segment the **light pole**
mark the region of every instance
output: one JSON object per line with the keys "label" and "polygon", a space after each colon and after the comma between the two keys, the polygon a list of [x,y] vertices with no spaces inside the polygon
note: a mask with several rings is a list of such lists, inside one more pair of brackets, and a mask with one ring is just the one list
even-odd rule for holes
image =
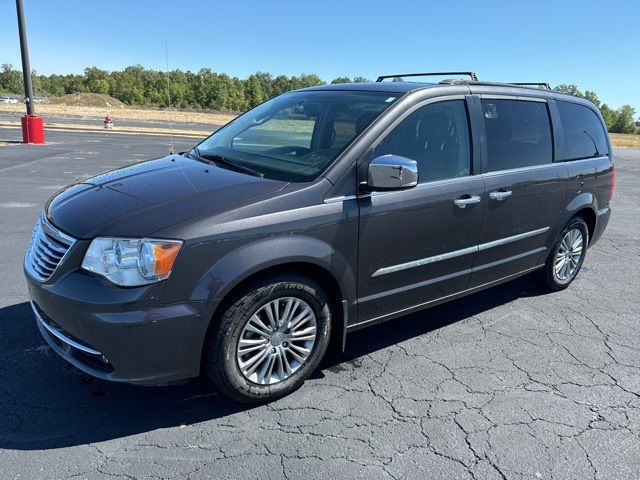
{"label": "light pole", "polygon": [[42,117],[35,115],[33,96],[33,91],[29,58],[28,46],[24,16],[23,4],[22,0],[16,0],[16,5],[21,51],[22,66],[25,96],[26,110],[26,115],[22,117],[22,123],[23,143],[44,143],[44,125]]}

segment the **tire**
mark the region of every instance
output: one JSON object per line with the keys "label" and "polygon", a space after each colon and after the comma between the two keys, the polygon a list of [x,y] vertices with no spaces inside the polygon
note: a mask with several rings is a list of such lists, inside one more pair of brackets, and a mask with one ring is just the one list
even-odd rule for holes
{"label": "tire", "polygon": [[[216,327],[208,339],[204,365],[208,375],[220,392],[232,399],[246,403],[259,403],[268,402],[287,395],[300,387],[309,376],[318,366],[328,346],[331,330],[331,313],[328,300],[322,288],[311,279],[297,275],[284,275],[260,281],[249,286],[232,299],[219,317]],[[315,320],[315,338],[311,339],[314,325]]]}
{"label": "tire", "polygon": [[[534,272],[532,276],[538,285],[546,290],[553,291],[558,291],[567,288],[576,277],[579,272],[584,261],[589,240],[588,228],[584,220],[580,217],[573,217],[567,224],[558,237],[549,254],[544,267],[540,270]],[[568,252],[564,245],[576,247],[564,255],[564,264],[561,258],[563,252]],[[578,256],[576,244],[581,246],[580,251]]]}

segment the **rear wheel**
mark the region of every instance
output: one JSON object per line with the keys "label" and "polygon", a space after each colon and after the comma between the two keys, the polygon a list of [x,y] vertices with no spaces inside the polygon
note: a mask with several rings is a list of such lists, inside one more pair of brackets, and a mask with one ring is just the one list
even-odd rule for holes
{"label": "rear wheel", "polygon": [[573,217],[568,223],[559,236],[550,253],[543,269],[534,272],[534,277],[538,283],[544,288],[553,291],[561,290],[568,287],[571,282],[575,279],[584,261],[585,256],[589,239],[588,234],[588,228],[584,220],[580,217]]}
{"label": "rear wheel", "polygon": [[328,345],[331,323],[331,315],[328,300],[323,290],[313,280],[296,276],[283,276],[256,283],[237,296],[233,304],[225,310],[214,333],[210,338],[205,362],[208,375],[223,394],[241,402],[265,402],[284,396],[298,388],[317,367]]}

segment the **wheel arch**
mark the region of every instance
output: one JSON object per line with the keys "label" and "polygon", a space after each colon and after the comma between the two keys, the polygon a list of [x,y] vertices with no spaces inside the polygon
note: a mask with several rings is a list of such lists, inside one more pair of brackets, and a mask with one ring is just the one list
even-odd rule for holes
{"label": "wheel arch", "polygon": [[209,336],[217,324],[216,319],[234,300],[238,294],[252,284],[265,278],[289,273],[308,277],[320,284],[329,299],[332,316],[332,329],[330,344],[333,351],[343,351],[348,319],[355,307],[355,277],[352,269],[344,257],[325,242],[309,237],[276,237],[246,245],[228,254],[213,265],[200,283],[210,285],[215,283],[215,289],[207,288],[215,307],[211,313],[202,346],[201,359],[205,354]]}
{"label": "wheel arch", "polygon": [[568,204],[566,212],[562,221],[558,228],[558,234],[570,219],[577,216],[582,218],[585,222],[587,224],[589,236],[589,243],[590,243],[596,229],[598,204],[596,196],[589,192],[583,192],[578,195]]}
{"label": "wheel arch", "polygon": [[593,237],[594,237],[595,227],[596,229],[597,216],[596,212],[590,207],[584,207],[576,212],[573,216],[582,218],[585,222],[587,226],[589,236],[588,241],[588,245],[590,244]]}

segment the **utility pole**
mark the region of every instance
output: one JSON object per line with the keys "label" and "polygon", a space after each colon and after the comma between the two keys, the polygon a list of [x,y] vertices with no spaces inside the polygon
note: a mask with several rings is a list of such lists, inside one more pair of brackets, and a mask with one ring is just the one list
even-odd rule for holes
{"label": "utility pole", "polygon": [[33,105],[33,92],[28,47],[24,17],[23,0],[16,0],[16,4],[21,51],[22,66],[25,96],[27,111],[27,115],[34,115],[35,113]]}
{"label": "utility pole", "polygon": [[33,89],[31,77],[31,72],[25,23],[24,15],[23,0],[16,0],[16,5],[21,51],[22,66],[25,96],[26,110],[26,115],[22,117],[22,121],[23,143],[44,143],[44,127],[42,118],[35,114],[33,96]]}

